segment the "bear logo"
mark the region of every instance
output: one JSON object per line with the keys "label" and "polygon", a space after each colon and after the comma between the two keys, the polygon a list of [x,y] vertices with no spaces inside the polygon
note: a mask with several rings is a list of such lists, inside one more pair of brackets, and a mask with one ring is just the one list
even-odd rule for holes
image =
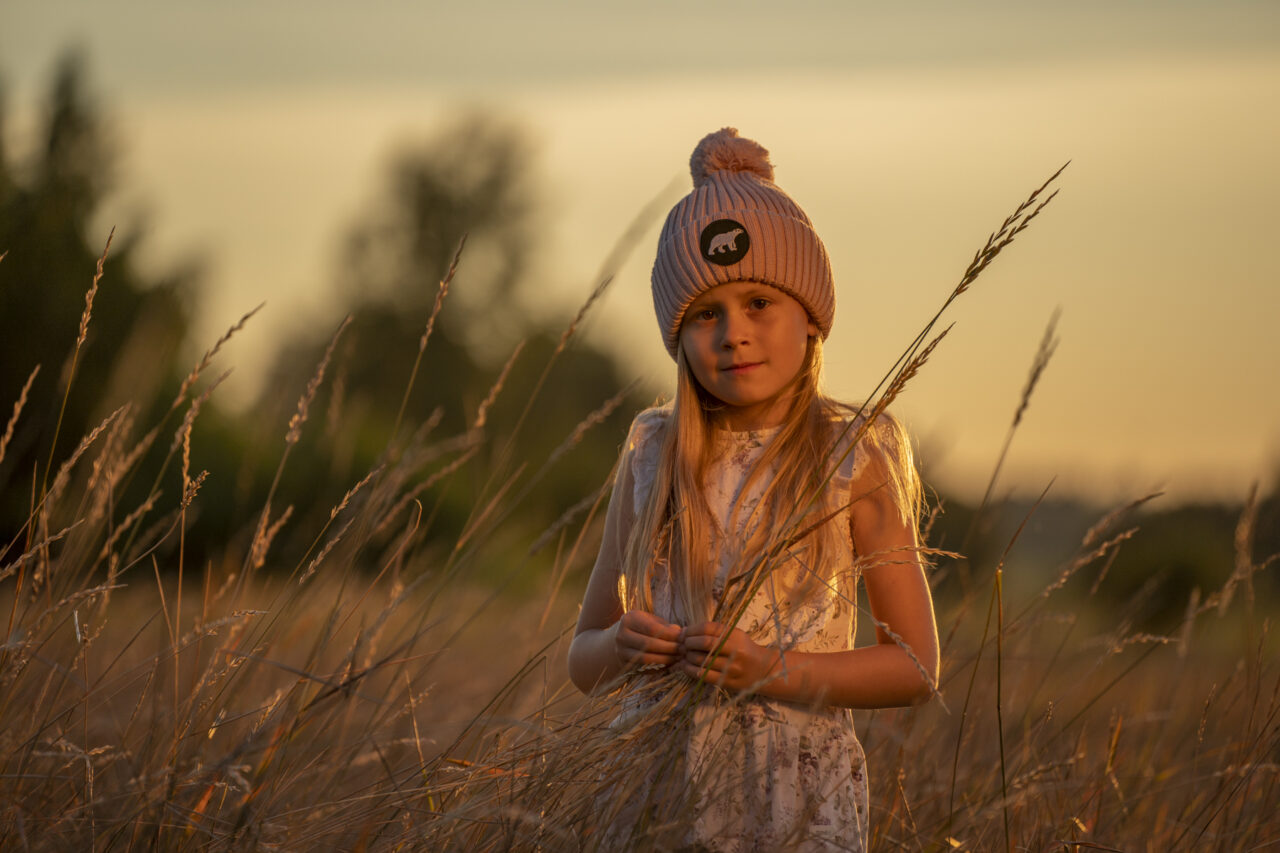
{"label": "bear logo", "polygon": [[707,255],[712,255],[720,253],[736,251],[736,239],[737,235],[744,233],[743,229],[737,228],[717,235],[711,240]]}
{"label": "bear logo", "polygon": [[746,255],[750,248],[750,237],[742,223],[729,219],[721,219],[712,222],[705,227],[701,233],[700,242],[701,252],[704,259],[719,266],[727,266],[737,263]]}

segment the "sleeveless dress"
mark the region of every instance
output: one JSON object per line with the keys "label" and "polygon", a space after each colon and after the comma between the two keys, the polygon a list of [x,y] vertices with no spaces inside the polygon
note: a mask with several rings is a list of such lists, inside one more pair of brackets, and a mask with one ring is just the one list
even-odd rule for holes
{"label": "sleeveless dress", "polygon": [[[868,799],[863,753],[848,709],[794,703],[757,695],[731,695],[721,689],[705,689],[679,729],[685,753],[675,772],[684,774],[674,788],[693,801],[692,824],[682,849],[743,853],[783,848],[806,851],[866,851],[868,833]],[[832,583],[810,593],[801,604],[782,609],[775,605],[785,594],[766,578],[736,624],[758,643],[778,646],[785,651],[830,652],[852,648],[855,625],[856,577],[851,536],[843,535]],[[743,495],[748,475],[778,431],[716,432],[715,461],[703,486],[721,539],[712,543],[711,554],[721,556],[712,594],[720,597],[733,556],[733,542],[745,539],[744,521],[760,498],[765,474]],[[656,473],[665,412],[649,410],[633,422],[609,513],[620,511],[621,541],[647,498]],[[863,462],[862,449],[854,448],[829,483],[840,506],[847,504],[851,479]],[[651,583],[655,616],[678,623],[671,584],[661,576]],[[615,726],[622,729],[656,699],[635,691],[627,697]],[[847,508],[833,522],[850,531]]]}

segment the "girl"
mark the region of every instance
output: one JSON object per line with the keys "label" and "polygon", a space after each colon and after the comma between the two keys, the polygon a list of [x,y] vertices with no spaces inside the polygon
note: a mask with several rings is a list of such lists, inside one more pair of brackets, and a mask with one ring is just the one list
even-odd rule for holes
{"label": "girl", "polygon": [[[625,844],[639,829],[680,825],[679,846],[715,850],[866,850],[868,813],[863,758],[848,709],[908,705],[928,698],[936,688],[938,644],[930,593],[919,555],[917,528],[921,489],[905,434],[886,414],[871,421],[819,393],[821,347],[834,319],[834,291],[827,253],[803,210],[775,184],[766,149],[727,128],[703,138],[690,159],[695,188],[671,210],[662,231],[652,275],[653,301],[665,343],[677,366],[677,392],[671,405],[642,412],[633,423],[618,469],[600,551],[589,581],[569,657],[570,677],[585,693],[625,687],[617,728],[655,724],[665,745],[624,798],[633,808],[615,808],[605,843]],[[878,635],[875,646],[852,649],[858,576],[865,588]]]}

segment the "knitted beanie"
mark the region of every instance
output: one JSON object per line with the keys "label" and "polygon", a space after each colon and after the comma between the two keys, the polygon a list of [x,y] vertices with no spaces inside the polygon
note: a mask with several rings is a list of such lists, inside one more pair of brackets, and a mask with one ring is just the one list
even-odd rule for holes
{"label": "knitted beanie", "polygon": [[733,281],[755,281],[776,287],[802,303],[824,339],[829,334],[834,314],[835,295],[829,257],[811,222],[799,205],[773,183],[773,170],[767,150],[754,141],[739,136],[735,128],[724,128],[701,139],[689,160],[695,189],[672,208],[661,231],[651,281],[655,312],[669,353],[675,357],[682,318],[690,303],[702,293],[718,285]]}

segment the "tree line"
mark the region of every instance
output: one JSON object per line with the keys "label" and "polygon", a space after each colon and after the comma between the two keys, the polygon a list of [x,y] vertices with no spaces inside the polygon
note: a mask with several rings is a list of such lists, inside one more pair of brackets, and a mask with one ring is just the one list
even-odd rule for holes
{"label": "tree line", "polygon": [[[654,389],[632,387],[611,354],[567,332],[571,317],[548,323],[529,312],[525,296],[536,284],[530,262],[543,207],[535,183],[536,155],[521,128],[490,116],[465,113],[387,161],[375,208],[350,222],[334,274],[339,296],[330,327],[297,330],[279,344],[258,398],[245,412],[226,408],[212,391],[191,436],[192,467],[209,471],[183,545],[191,563],[208,567],[237,558],[254,537],[266,495],[291,514],[275,544],[276,565],[292,565],[311,549],[315,530],[352,485],[378,466],[381,457],[430,432],[434,451],[420,466],[422,518],[441,543],[453,542],[479,504],[501,490],[533,492],[501,526],[514,554],[567,516],[583,517],[605,484],[631,416],[654,399]],[[0,104],[0,429],[25,385],[30,389],[0,461],[0,546],[11,556],[35,535],[28,522],[52,471],[109,414],[128,402],[136,441],[155,423],[174,435],[191,401],[209,388],[217,368],[186,389],[191,366],[180,361],[204,281],[199,268],[187,264],[160,275],[144,272],[136,259],[145,229],[134,223],[112,236],[82,347],[76,348],[87,295],[105,240],[94,219],[116,183],[115,154],[82,59],[72,52],[56,64],[36,145],[23,163],[4,148],[6,109]],[[1111,595],[1145,602],[1133,618],[1157,625],[1179,615],[1194,588],[1216,588],[1235,560],[1239,505],[1144,509],[1134,520],[1147,529],[1108,563]],[[939,495],[943,509],[930,531],[936,544],[952,548],[964,540],[974,565],[998,560],[1025,505],[1007,507],[998,520],[980,519],[962,502]],[[1065,548],[1064,531],[1081,534],[1099,510],[1068,501],[1044,506],[1018,546],[1048,567]],[[184,489],[167,437],[156,440],[129,476],[112,512],[127,513],[157,481],[172,495]],[[1250,536],[1259,555],[1280,551],[1280,516],[1274,479],[1264,487]],[[327,371],[309,403],[312,422],[301,431],[287,467],[279,466],[289,422],[322,361]],[[465,237],[466,293],[437,298]],[[1274,572],[1259,578],[1259,594],[1275,598]],[[961,586],[955,572],[943,574],[941,594]],[[335,344],[333,334],[342,316],[350,316]]]}

